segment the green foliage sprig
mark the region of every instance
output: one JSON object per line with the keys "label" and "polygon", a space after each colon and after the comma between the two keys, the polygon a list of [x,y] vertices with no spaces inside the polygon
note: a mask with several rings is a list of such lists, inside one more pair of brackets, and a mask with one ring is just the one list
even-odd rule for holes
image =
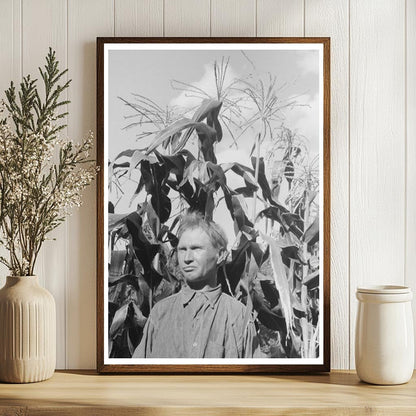
{"label": "green foliage sprig", "polygon": [[70,101],[61,99],[62,94],[68,87],[71,81],[61,82],[68,69],[61,71],[54,51],[50,47],[44,69],[39,68],[44,88],[44,94],[39,93],[37,81],[28,75],[24,77],[18,91],[12,81],[5,93],[7,101],[1,103],[0,110],[0,243],[9,251],[9,260],[1,255],[0,262],[7,266],[13,276],[33,275],[35,263],[42,245],[50,232],[63,222],[73,206],[80,206],[82,190],[94,179],[96,171],[95,162],[88,156],[93,144],[92,133],[78,145],[59,138],[59,132],[67,126],[63,123],[59,123],[68,113],[62,110]]}

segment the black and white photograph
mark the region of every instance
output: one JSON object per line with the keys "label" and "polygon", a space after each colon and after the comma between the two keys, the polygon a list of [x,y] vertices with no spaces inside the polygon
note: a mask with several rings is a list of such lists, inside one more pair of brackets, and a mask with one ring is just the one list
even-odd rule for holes
{"label": "black and white photograph", "polygon": [[149,371],[169,365],[198,369],[219,367],[233,372],[233,367],[250,366],[267,369],[312,367],[323,369],[328,362],[329,328],[324,303],[329,305],[329,246],[323,241],[330,236],[323,224],[329,221],[329,178],[329,167],[323,165],[329,157],[329,130],[325,123],[329,102],[325,103],[324,86],[330,83],[324,77],[324,42],[311,40],[299,42],[182,42],[114,41],[101,43],[102,92],[101,117],[103,137],[101,144],[102,160],[102,239],[98,270],[102,269],[97,317],[102,335],[99,341],[104,368],[145,368]]}

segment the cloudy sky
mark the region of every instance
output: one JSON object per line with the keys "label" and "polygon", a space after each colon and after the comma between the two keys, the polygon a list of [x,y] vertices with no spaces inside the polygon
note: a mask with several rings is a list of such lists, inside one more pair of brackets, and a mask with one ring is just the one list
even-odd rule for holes
{"label": "cloudy sky", "polygon": [[[252,72],[267,82],[269,73],[276,78],[276,87],[279,88],[278,96],[284,102],[294,98],[298,105],[284,109],[281,116],[286,126],[307,138],[311,152],[317,151],[319,131],[318,118],[319,111],[318,100],[319,84],[318,73],[319,69],[318,52],[314,50],[299,51],[287,50],[278,51],[252,50],[242,52],[235,50],[165,50],[161,51],[137,50],[111,50],[109,54],[109,133],[110,143],[109,154],[110,158],[136,142],[137,129],[123,129],[129,122],[127,118],[133,112],[117,97],[121,97],[128,101],[134,101],[132,94],[136,93],[150,98],[162,107],[175,105],[181,107],[194,106],[198,103],[196,99],[187,97],[185,92],[173,89],[171,84],[172,80],[185,82],[199,87],[211,95],[215,95],[215,85],[213,67],[215,61],[220,62],[223,57],[230,58],[225,84],[235,78],[243,78]],[[239,148],[251,147],[250,138],[245,138],[239,144]],[[225,139],[218,151],[224,150],[232,144]]]}
{"label": "cloudy sky", "polygon": [[[133,94],[138,94],[150,98],[160,106],[195,107],[201,102],[201,98],[189,97],[188,92],[172,89],[172,81],[180,81],[196,86],[210,95],[215,96],[215,81],[213,67],[214,62],[229,58],[229,64],[225,81],[226,86],[234,79],[245,79],[251,74],[260,79],[267,85],[270,75],[276,78],[277,95],[281,103],[295,102],[296,105],[285,108],[279,113],[279,119],[274,123],[276,128],[282,124],[294,131],[306,141],[311,155],[317,155],[319,148],[319,55],[318,50],[138,50],[110,50],[108,57],[108,104],[109,158],[112,159],[124,149],[146,147],[147,141],[137,141],[137,134],[141,131],[139,127],[124,129],[133,119],[125,118],[134,114],[119,97],[131,102],[135,101]],[[217,145],[216,151],[219,162],[236,161],[250,166],[249,153],[252,147],[256,128],[242,135],[238,142],[238,149],[234,146],[230,135],[225,134],[221,143]],[[245,116],[250,116],[255,110],[245,103]],[[262,146],[261,155],[265,155],[267,143]]]}

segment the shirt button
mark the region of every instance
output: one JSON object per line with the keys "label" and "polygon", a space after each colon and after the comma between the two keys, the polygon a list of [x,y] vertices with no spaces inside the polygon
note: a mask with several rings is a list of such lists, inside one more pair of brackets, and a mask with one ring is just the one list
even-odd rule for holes
{"label": "shirt button", "polygon": [[195,341],[193,344],[193,347],[196,347],[197,345],[197,343]]}

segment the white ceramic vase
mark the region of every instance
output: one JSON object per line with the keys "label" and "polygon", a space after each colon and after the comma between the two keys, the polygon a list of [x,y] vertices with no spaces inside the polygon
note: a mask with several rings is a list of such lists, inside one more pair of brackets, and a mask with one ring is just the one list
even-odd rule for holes
{"label": "white ceramic vase", "polygon": [[355,351],[355,359],[357,374],[361,380],[368,383],[384,385],[402,384],[408,382],[412,376],[414,365],[414,339],[413,318],[411,306],[412,294],[410,288],[401,286],[375,286],[367,288],[358,288],[356,295],[359,302],[356,328]]}
{"label": "white ceramic vase", "polygon": [[40,287],[36,276],[24,276],[20,277],[8,276],[5,285],[0,291],[0,381],[14,383],[25,383],[42,381],[51,377],[54,373],[56,362],[56,314],[54,297],[45,289]]}

